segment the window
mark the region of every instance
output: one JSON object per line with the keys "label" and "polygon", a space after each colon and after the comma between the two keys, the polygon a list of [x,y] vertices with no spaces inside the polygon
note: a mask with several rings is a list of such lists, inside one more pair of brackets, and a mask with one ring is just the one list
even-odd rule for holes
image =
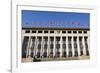
{"label": "window", "polygon": [[34,53],[35,52],[31,51],[31,55],[29,56],[34,57]]}
{"label": "window", "polygon": [[32,33],[36,33],[36,31],[32,31]]}
{"label": "window", "polygon": [[68,33],[71,33],[71,31],[68,31]]}
{"label": "window", "polygon": [[44,31],[44,33],[48,33],[48,31]]}
{"label": "window", "polygon": [[84,34],[88,33],[86,32],[88,31],[84,31]]}
{"label": "window", "polygon": [[82,33],[82,31],[78,31],[78,33]]}
{"label": "window", "polygon": [[73,56],[77,57],[78,55],[78,51],[75,50],[75,55]]}
{"label": "window", "polygon": [[30,30],[26,30],[25,33],[30,33]]}
{"label": "window", "polygon": [[60,41],[60,37],[56,37],[56,41]]}
{"label": "window", "polygon": [[69,51],[68,57],[72,57],[72,51]]}
{"label": "window", "polygon": [[43,56],[44,58],[47,57],[47,52],[44,52]]}
{"label": "window", "polygon": [[66,37],[62,37],[63,43],[66,43]]}
{"label": "window", "polygon": [[53,49],[53,46],[55,45],[51,44],[50,45],[50,49]]}
{"label": "window", "polygon": [[47,49],[47,46],[49,45],[45,44],[44,45],[44,49]]}
{"label": "window", "polygon": [[48,37],[44,37],[44,41],[47,42],[48,41]]}
{"label": "window", "polygon": [[63,34],[67,33],[65,32],[67,31],[62,31]]}
{"label": "window", "polygon": [[73,31],[74,34],[78,32],[77,31]]}
{"label": "window", "polygon": [[41,51],[37,52],[37,58],[40,58],[40,52]]}
{"label": "window", "polygon": [[54,31],[50,31],[50,33],[54,33]]}
{"label": "window", "polygon": [[66,57],[66,51],[64,51],[62,56],[65,57]]}
{"label": "window", "polygon": [[38,31],[38,33],[42,33],[42,31]]}

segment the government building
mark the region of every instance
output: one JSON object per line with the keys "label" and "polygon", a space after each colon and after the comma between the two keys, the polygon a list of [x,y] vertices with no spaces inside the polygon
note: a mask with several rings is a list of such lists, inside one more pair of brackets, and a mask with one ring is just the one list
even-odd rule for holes
{"label": "government building", "polygon": [[[66,24],[61,25],[53,23],[49,24],[43,24],[41,23],[40,25],[32,24],[28,26],[26,26],[27,24],[26,25],[22,25],[22,29],[21,33],[22,33],[21,39],[22,43],[22,62],[30,62],[51,61],[73,60],[78,60],[89,59],[90,57],[90,51],[89,53],[90,47],[90,41],[89,43],[90,37],[90,29],[86,23],[85,26],[81,27],[82,26],[78,26],[79,25],[81,25],[81,23],[79,24],[77,24],[72,23],[72,25],[75,25],[71,27],[71,24],[69,26],[65,26],[68,24],[64,25]],[[23,13],[25,12],[24,10]],[[32,14],[32,11],[31,12]],[[24,18],[24,15],[23,16]],[[78,27],[75,26],[78,25],[76,26]]]}

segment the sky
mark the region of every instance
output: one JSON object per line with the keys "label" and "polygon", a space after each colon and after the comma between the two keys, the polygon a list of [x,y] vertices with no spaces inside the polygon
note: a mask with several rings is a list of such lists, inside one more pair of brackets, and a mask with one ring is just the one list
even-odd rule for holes
{"label": "sky", "polygon": [[46,11],[41,11],[27,10],[22,10],[22,27],[29,27],[29,28],[34,27],[38,27],[42,28],[40,27],[45,28],[89,28],[90,26],[90,14],[88,13],[83,13],[69,12],[60,12]]}

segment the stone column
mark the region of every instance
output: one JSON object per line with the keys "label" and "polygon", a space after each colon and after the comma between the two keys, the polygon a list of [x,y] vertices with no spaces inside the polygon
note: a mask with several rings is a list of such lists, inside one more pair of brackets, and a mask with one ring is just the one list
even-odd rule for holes
{"label": "stone column", "polygon": [[30,45],[31,37],[29,35],[29,39],[27,49],[27,58],[29,55],[29,51],[30,53],[29,49],[30,51]]}
{"label": "stone column", "polygon": [[82,38],[83,50],[83,55],[86,55],[86,50],[85,46],[84,35]]}
{"label": "stone column", "polygon": [[32,52],[31,48],[32,44],[32,38],[30,37],[29,49],[29,56],[31,56],[31,52]]}

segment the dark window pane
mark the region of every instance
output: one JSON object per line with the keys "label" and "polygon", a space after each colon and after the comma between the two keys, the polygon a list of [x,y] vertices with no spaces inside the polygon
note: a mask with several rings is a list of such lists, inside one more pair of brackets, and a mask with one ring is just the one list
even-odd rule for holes
{"label": "dark window pane", "polygon": [[73,31],[73,33],[77,33],[77,31]]}
{"label": "dark window pane", "polygon": [[44,52],[43,57],[47,57],[47,52]]}
{"label": "dark window pane", "polygon": [[72,47],[72,45],[70,44],[68,44],[68,48],[71,49]]}
{"label": "dark window pane", "polygon": [[36,33],[36,31],[32,31],[32,33]]}
{"label": "dark window pane", "polygon": [[64,50],[63,55],[63,57],[66,57],[66,52]]}
{"label": "dark window pane", "polygon": [[82,31],[78,31],[78,33],[82,33]]}
{"label": "dark window pane", "polygon": [[79,56],[78,55],[78,51],[75,51],[75,57]]}
{"label": "dark window pane", "polygon": [[48,31],[44,31],[44,33],[48,33]]}
{"label": "dark window pane", "polygon": [[89,52],[90,51],[86,50],[86,55],[89,56]]}
{"label": "dark window pane", "polygon": [[72,57],[72,51],[69,51],[69,53],[68,57]]}
{"label": "dark window pane", "polygon": [[25,33],[30,33],[30,30],[26,30]]}
{"label": "dark window pane", "polygon": [[44,49],[47,49],[47,44],[45,44],[44,47]]}
{"label": "dark window pane", "polygon": [[54,39],[54,37],[50,37],[50,41],[53,41]]}
{"label": "dark window pane", "polygon": [[54,33],[54,31],[50,31],[50,33]]}
{"label": "dark window pane", "polygon": [[71,33],[71,31],[68,31],[68,33]]}
{"label": "dark window pane", "polygon": [[40,58],[40,52],[37,53],[37,58]]}
{"label": "dark window pane", "polygon": [[41,49],[41,44],[38,44],[38,49]]}
{"label": "dark window pane", "polygon": [[34,57],[34,52],[31,52],[31,57]]}
{"label": "dark window pane", "polygon": [[50,47],[50,49],[53,49],[53,44],[51,44]]}
{"label": "dark window pane", "polygon": [[62,31],[62,33],[66,33],[66,31]]}
{"label": "dark window pane", "polygon": [[42,33],[42,31],[38,31],[38,33]]}
{"label": "dark window pane", "polygon": [[81,49],[80,55],[82,56],[83,55],[83,51]]}
{"label": "dark window pane", "polygon": [[63,46],[63,49],[66,49],[66,44],[61,45]]}
{"label": "dark window pane", "polygon": [[86,32],[88,31],[84,31],[84,34],[88,33]]}
{"label": "dark window pane", "polygon": [[56,44],[56,48],[59,49],[60,48],[60,44]]}

